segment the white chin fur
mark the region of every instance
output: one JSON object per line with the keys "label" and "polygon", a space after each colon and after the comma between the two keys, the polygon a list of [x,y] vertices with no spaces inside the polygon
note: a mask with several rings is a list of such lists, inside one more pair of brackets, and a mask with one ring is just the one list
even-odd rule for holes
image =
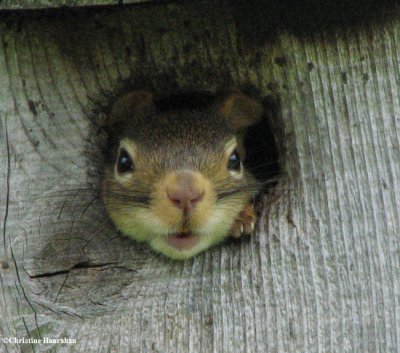
{"label": "white chin fur", "polygon": [[189,249],[179,250],[170,245],[166,241],[166,236],[157,236],[150,241],[150,246],[155,250],[171,258],[179,260],[183,260],[194,256],[205,250],[213,245],[219,243],[225,239],[229,233],[232,224],[225,221],[228,217],[226,215],[226,211],[222,210],[217,210],[205,226],[200,229],[194,231],[199,237],[199,241],[196,245]]}
{"label": "white chin fur", "polygon": [[[180,250],[167,243],[167,226],[160,220],[155,219],[155,217],[146,210],[145,212],[131,212],[132,224],[119,224],[115,222],[122,233],[138,241],[147,241],[154,250],[170,258],[178,260],[183,260],[194,256],[225,239],[229,233],[235,214],[228,215],[227,209],[217,209],[207,223],[199,229],[195,229],[193,232],[199,236],[199,240],[196,245],[189,249],[184,249]],[[168,231],[169,235],[175,231],[170,229]],[[232,222],[227,222],[230,218]]]}
{"label": "white chin fur", "polygon": [[227,236],[230,226],[229,225],[219,232],[215,233],[207,234],[208,235],[203,234],[199,235],[199,241],[196,245],[189,249],[180,250],[170,245],[166,242],[166,237],[157,237],[150,241],[150,246],[155,250],[173,259],[179,260],[183,260],[194,256],[200,253],[205,250],[211,246],[216,244],[220,242]]}

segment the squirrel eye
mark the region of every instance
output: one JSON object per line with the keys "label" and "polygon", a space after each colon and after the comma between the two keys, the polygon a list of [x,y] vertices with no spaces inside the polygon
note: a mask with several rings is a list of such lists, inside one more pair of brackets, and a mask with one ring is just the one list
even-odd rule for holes
{"label": "squirrel eye", "polygon": [[235,149],[230,156],[228,162],[228,169],[231,170],[240,171],[241,165],[240,161],[240,157],[238,151]]}
{"label": "squirrel eye", "polygon": [[132,172],[134,169],[134,165],[132,160],[130,156],[126,150],[122,149],[121,148],[118,158],[117,165],[117,169],[119,173],[121,173]]}

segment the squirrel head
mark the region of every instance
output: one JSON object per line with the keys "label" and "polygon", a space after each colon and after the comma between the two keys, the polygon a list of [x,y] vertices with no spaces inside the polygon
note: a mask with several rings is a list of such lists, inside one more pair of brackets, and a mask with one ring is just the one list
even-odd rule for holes
{"label": "squirrel head", "polygon": [[228,235],[235,218],[245,205],[258,190],[258,184],[243,166],[245,152],[243,146],[243,137],[247,128],[260,120],[264,110],[259,103],[249,97],[239,93],[235,93],[204,107],[167,109],[159,109],[154,102],[152,94],[148,92],[136,91],[125,95],[116,101],[107,120],[107,127],[112,141],[109,152],[111,156],[110,162],[106,165],[102,186],[102,197],[110,218],[122,233],[139,241],[147,241],[153,249],[173,259],[186,259],[221,241]]}

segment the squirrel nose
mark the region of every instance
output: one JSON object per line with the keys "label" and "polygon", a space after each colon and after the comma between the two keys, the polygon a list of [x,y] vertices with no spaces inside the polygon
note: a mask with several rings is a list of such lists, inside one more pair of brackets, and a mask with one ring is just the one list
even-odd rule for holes
{"label": "squirrel nose", "polygon": [[189,171],[182,171],[173,174],[167,186],[167,195],[170,200],[174,206],[186,212],[190,211],[203,199],[204,193],[204,186],[202,182],[202,178],[199,174]]}

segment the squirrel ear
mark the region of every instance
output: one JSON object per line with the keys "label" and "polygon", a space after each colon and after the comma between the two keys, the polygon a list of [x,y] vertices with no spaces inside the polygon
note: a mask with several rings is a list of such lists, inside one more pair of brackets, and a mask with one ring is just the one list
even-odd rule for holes
{"label": "squirrel ear", "polygon": [[238,93],[234,93],[227,96],[219,107],[219,111],[225,118],[235,131],[239,131],[243,130],[252,125],[256,123],[261,119],[263,112],[263,107],[260,103],[253,99],[245,95]]}
{"label": "squirrel ear", "polygon": [[153,95],[151,92],[143,91],[135,91],[124,95],[115,102],[113,106],[110,114],[107,120],[107,125],[113,125],[126,119],[141,113],[154,107],[153,99]]}

